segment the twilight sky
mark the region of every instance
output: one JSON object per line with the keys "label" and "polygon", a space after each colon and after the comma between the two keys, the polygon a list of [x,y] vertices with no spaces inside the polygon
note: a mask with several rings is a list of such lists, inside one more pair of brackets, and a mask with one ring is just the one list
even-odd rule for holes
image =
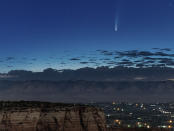
{"label": "twilight sky", "polygon": [[[68,63],[64,59],[71,56],[84,55],[88,54],[98,49],[117,50],[143,49],[148,50],[154,47],[165,48],[172,48],[174,43],[174,0],[0,0],[0,68],[0,72],[5,72],[12,69],[25,69],[37,71],[48,67],[59,68],[57,64],[60,63]],[[71,63],[68,65],[62,67],[67,68],[72,67]],[[81,66],[75,63],[74,67],[79,67]],[[118,30],[115,30],[116,26]]]}

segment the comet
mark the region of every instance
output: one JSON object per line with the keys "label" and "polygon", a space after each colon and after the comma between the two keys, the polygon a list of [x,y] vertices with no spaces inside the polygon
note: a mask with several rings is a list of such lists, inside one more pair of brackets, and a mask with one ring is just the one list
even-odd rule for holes
{"label": "comet", "polygon": [[116,33],[118,30],[118,23],[119,19],[118,14],[115,18],[115,26],[114,29]]}
{"label": "comet", "polygon": [[118,23],[115,23],[115,32],[119,31],[118,30]]}

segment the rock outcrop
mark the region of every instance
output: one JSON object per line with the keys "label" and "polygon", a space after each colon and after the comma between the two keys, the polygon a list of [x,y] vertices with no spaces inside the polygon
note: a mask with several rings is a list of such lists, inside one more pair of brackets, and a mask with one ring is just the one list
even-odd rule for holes
{"label": "rock outcrop", "polygon": [[23,102],[15,104],[18,106],[10,105],[8,104],[4,106],[1,101],[0,120],[0,131],[106,131],[105,124],[105,116],[103,112],[99,109],[98,108],[80,105],[74,106],[76,105],[62,105],[50,106],[46,107],[47,105],[46,103],[42,105],[38,106],[37,105],[33,106],[31,102],[26,106],[26,104],[23,105],[22,103]]}

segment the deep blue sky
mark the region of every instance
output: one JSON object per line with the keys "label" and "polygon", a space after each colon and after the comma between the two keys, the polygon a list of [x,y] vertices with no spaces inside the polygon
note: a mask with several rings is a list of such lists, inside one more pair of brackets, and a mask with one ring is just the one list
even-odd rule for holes
{"label": "deep blue sky", "polygon": [[[174,0],[0,0],[0,55],[2,60],[6,57],[13,56],[18,58],[27,57],[36,58],[40,60],[38,63],[44,63],[45,58],[51,56],[62,56],[66,50],[72,51],[72,55],[78,52],[82,52],[99,49],[113,49],[117,50],[140,49],[150,49],[154,47],[167,47],[172,48],[174,43]],[[115,18],[119,18],[118,23],[118,31],[114,32]],[[22,63],[20,66],[13,63],[14,69],[22,68]],[[39,65],[35,63],[35,66],[29,67],[34,70],[37,70]],[[1,69],[6,70],[6,67],[1,65]],[[41,66],[46,67],[46,64]],[[51,64],[55,64],[53,61]]]}

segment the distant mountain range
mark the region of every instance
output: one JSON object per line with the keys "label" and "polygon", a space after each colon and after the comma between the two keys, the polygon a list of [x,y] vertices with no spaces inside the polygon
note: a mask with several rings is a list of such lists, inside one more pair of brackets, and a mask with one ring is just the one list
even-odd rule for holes
{"label": "distant mountain range", "polygon": [[99,67],[95,69],[93,68],[83,68],[75,70],[64,70],[46,69],[42,72],[36,72],[21,70],[14,70],[9,72],[5,74],[1,73],[0,76],[0,100],[36,100],[43,101],[66,102],[74,102],[78,103],[80,102],[84,103],[91,102],[106,102],[117,101],[140,102],[169,102],[174,100],[173,93],[174,95],[174,68],[164,67],[137,68],[119,67],[112,68],[106,67]]}
{"label": "distant mountain range", "polygon": [[122,101],[127,102],[169,102],[173,101],[174,87],[174,81],[124,81],[110,82],[102,81],[104,82],[90,81],[61,81],[57,82],[49,81],[12,81],[0,80],[0,100],[26,100],[49,101],[56,102],[77,103],[100,102]]}
{"label": "distant mountain range", "polygon": [[55,81],[70,80],[74,81],[78,80],[95,81],[159,81],[174,80],[174,68],[164,67],[159,67],[139,68],[132,68],[124,67],[120,66],[122,67],[109,68],[109,67],[88,68],[83,68],[75,70],[57,70],[49,68],[44,70],[43,72],[35,72],[23,70],[13,70],[5,74],[1,73],[0,76],[0,80],[10,80],[23,81],[38,80]]}

